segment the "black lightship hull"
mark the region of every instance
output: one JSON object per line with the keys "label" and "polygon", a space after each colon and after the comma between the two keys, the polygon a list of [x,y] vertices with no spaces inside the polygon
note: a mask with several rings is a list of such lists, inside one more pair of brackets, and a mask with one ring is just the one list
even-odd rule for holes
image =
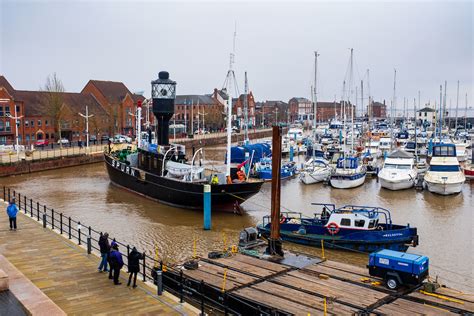
{"label": "black lightship hull", "polygon": [[[201,210],[203,209],[203,195],[204,183],[194,183],[175,180],[170,178],[159,176],[130,167],[123,163],[105,154],[105,162],[110,179],[112,183],[165,204],[177,207]],[[219,211],[241,213],[242,211],[240,204],[246,200],[259,192],[263,182],[258,181],[251,182],[215,185],[211,186],[211,206],[212,211]]]}

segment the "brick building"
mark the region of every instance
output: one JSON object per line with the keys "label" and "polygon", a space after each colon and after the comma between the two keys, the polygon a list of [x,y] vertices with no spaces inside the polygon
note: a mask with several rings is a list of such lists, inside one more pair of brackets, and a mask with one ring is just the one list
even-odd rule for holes
{"label": "brick building", "polygon": [[[232,103],[233,107],[233,114],[234,118],[238,123],[239,128],[244,126],[244,108],[245,94],[241,94],[239,98],[234,98]],[[256,125],[255,112],[255,102],[254,97],[251,91],[247,96],[248,118],[249,125],[252,127]]]}
{"label": "brick building", "polygon": [[384,99],[383,103],[377,102],[372,102],[371,106],[372,110],[372,117],[375,118],[386,118],[386,106],[385,101]]}
{"label": "brick building", "polygon": [[[89,114],[95,115],[89,119],[89,131],[90,135],[99,135],[102,133],[107,133],[109,122],[108,114],[91,94],[74,93],[51,93],[63,103],[58,113],[59,122],[56,121],[48,102],[50,93],[42,91],[27,91],[14,89],[3,76],[0,76],[0,144],[15,144],[15,121],[7,117],[9,113],[14,116],[23,116],[18,121],[18,129],[19,143],[23,145],[32,145],[38,140],[46,139],[50,142],[55,142],[60,138],[65,138],[71,141],[85,140],[85,119],[79,116],[78,112],[85,113],[85,107],[88,106]],[[61,135],[59,135],[59,129],[61,129]]]}
{"label": "brick building", "polygon": [[275,122],[280,123],[290,123],[290,108],[288,103],[282,101],[272,100],[268,100],[263,102],[256,102],[255,107],[256,108],[255,112],[256,126],[260,126],[260,127],[273,125]]}
{"label": "brick building", "polygon": [[[110,118],[109,122],[108,131],[109,135],[116,134],[118,133],[131,136],[135,136],[136,118],[135,116],[137,104],[139,100],[144,100],[143,96],[138,95],[131,93],[127,87],[122,82],[90,80],[81,91],[82,94],[89,94],[93,95],[102,107],[108,114]],[[154,116],[150,115],[150,121],[154,120]]]}
{"label": "brick building", "polygon": [[225,123],[224,118],[224,100],[216,90],[213,94],[205,95],[177,95],[175,102],[175,113],[171,120],[177,124],[184,124],[190,133],[191,127],[191,116],[192,118],[193,130],[202,129],[204,124],[206,129],[219,129],[223,127]]}
{"label": "brick building", "polygon": [[311,101],[305,98],[299,97],[295,97],[290,99],[288,103],[289,105],[290,110],[294,116],[296,114],[295,111],[297,108],[297,119],[305,124],[310,124],[310,123],[313,119],[313,105]]}

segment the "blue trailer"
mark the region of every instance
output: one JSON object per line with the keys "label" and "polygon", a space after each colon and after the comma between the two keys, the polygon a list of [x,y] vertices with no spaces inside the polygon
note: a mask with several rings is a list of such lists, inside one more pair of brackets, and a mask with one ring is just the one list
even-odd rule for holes
{"label": "blue trailer", "polygon": [[428,276],[429,268],[429,258],[425,256],[400,252],[391,250],[384,249],[370,254],[368,267],[370,275],[380,277],[384,279],[388,288],[393,290],[397,288],[401,285],[419,285]]}

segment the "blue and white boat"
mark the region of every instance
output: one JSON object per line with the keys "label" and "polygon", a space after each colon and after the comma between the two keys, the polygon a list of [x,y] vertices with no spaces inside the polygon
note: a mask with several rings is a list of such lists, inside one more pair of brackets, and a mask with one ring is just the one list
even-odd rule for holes
{"label": "blue and white boat", "polygon": [[353,188],[357,187],[361,185],[365,182],[366,174],[366,166],[359,164],[358,158],[354,157],[343,157],[338,159],[337,163],[336,168],[330,179],[330,183],[332,187],[342,189]]}
{"label": "blue and white boat", "polygon": [[[386,249],[398,251],[406,251],[409,246],[417,247],[418,241],[417,228],[401,225],[392,224],[390,211],[384,208],[379,207],[348,205],[338,208],[333,204],[322,204],[312,203],[323,207],[322,212],[314,214],[314,217],[305,217],[301,213],[291,212],[283,212],[280,221],[280,235],[283,240],[305,245],[320,247],[323,239],[325,247],[347,250],[354,250],[366,252],[371,252]],[[262,223],[257,226],[258,231],[265,237],[269,236],[271,228],[271,216],[265,216]]]}
{"label": "blue and white boat", "polygon": [[[268,182],[272,180],[272,157],[263,157],[255,166],[255,171],[258,178]],[[280,172],[281,181],[282,180],[295,176],[297,172],[297,167],[295,162],[287,162],[282,164]]]}

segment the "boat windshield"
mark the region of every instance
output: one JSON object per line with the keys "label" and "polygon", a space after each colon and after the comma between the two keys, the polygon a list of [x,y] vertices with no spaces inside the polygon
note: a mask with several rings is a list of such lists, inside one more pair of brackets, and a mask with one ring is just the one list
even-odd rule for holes
{"label": "boat windshield", "polygon": [[386,164],[385,163],[384,168],[391,169],[396,169],[407,170],[411,169],[410,165],[394,164]]}
{"label": "boat windshield", "polygon": [[429,170],[435,172],[456,172],[460,171],[460,166],[458,165],[431,165]]}
{"label": "boat windshield", "polygon": [[433,156],[438,156],[456,157],[456,153],[455,146],[453,145],[438,145],[433,148]]}

